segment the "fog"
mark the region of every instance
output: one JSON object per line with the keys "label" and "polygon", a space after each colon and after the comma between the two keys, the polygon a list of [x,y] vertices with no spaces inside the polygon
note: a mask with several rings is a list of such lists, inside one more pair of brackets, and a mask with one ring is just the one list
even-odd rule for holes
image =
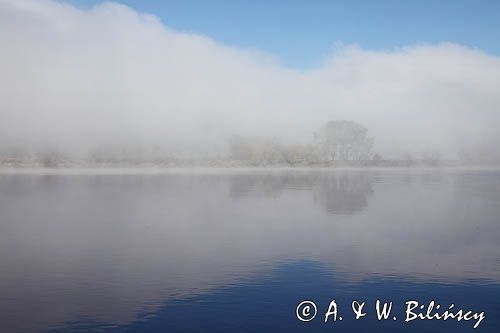
{"label": "fog", "polygon": [[[0,210],[3,214],[0,229],[0,253],[7,254],[0,261],[0,310],[3,328],[16,328],[22,332],[46,330],[80,317],[116,324],[126,324],[144,313],[154,313],[170,302],[250,283],[254,285],[270,283],[287,263],[313,261],[319,264],[330,281],[340,289],[362,284],[377,276],[431,284],[438,283],[451,286],[466,282],[467,288],[474,288],[473,282],[498,283],[500,279],[499,242],[500,231],[498,227],[500,184],[497,172],[358,170],[232,170],[227,172],[182,170],[177,169],[154,173],[125,174],[116,170],[106,174],[95,174],[72,170],[69,176],[53,170],[21,175],[0,173]],[[405,297],[422,293],[421,289],[412,284]]]}
{"label": "fog", "polygon": [[470,47],[450,43],[410,45],[392,50],[366,50],[354,45],[340,45],[332,41],[332,53],[315,68],[300,69],[284,67],[277,56],[260,50],[245,49],[222,44],[205,36],[180,32],[153,16],[117,3],[104,3],[88,9],[77,8],[63,2],[46,0],[0,0],[0,148],[0,152],[54,150],[85,156],[94,151],[119,146],[132,146],[182,156],[225,154],[230,135],[273,137],[288,143],[306,143],[312,140],[312,132],[329,120],[351,120],[364,124],[375,141],[374,151],[395,158],[406,153],[416,154],[432,148],[453,159],[461,149],[480,146],[487,150],[500,142],[498,127],[500,123],[500,58]]}

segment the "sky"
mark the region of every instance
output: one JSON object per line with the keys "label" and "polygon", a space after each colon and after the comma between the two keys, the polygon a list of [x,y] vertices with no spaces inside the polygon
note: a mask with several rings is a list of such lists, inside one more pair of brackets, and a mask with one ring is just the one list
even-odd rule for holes
{"label": "sky", "polygon": [[141,153],[181,156],[227,155],[229,137],[235,135],[272,138],[290,145],[310,143],[316,130],[330,120],[349,120],[363,124],[374,139],[374,151],[388,158],[401,158],[409,154],[417,157],[431,151],[454,159],[464,151],[492,155],[500,142],[500,109],[499,2],[425,2],[286,2],[230,2],[204,1],[199,3],[158,1],[106,2],[47,0],[0,0],[0,154],[20,153],[59,152],[91,156],[98,152],[116,151],[117,147],[127,147]]}
{"label": "sky", "polygon": [[[256,48],[276,55],[284,65],[296,68],[306,68],[319,67],[338,44],[356,44],[362,48],[371,50],[392,49],[419,43],[429,43],[450,42],[480,49],[491,54],[500,55],[500,2],[489,0],[396,1],[392,0],[370,1],[351,0],[339,1],[319,1],[239,0],[229,1],[177,0],[173,1],[145,0],[121,0],[120,2],[142,12],[152,13],[160,18],[163,23],[179,31],[202,34],[224,44],[247,48]],[[103,1],[97,0],[70,0],[75,5],[87,9]]]}

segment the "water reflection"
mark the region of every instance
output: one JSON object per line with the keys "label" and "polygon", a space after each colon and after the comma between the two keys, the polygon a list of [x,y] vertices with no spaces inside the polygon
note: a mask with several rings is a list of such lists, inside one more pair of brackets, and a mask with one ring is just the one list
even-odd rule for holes
{"label": "water reflection", "polygon": [[[430,172],[306,171],[241,172],[225,172],[134,175],[0,175],[0,321],[7,331],[43,331],[60,327],[64,331],[69,329],[68,323],[101,323],[107,331],[114,325],[125,325],[145,315],[162,313],[166,304],[203,295],[211,295],[221,288],[260,286],[281,276],[280,268],[294,262],[321,262],[322,277],[335,276],[339,287],[359,289],[368,281],[378,278],[413,282],[412,288],[435,283],[461,286],[472,281],[489,281],[496,286],[500,281],[499,240],[500,192],[500,175],[496,172]],[[301,285],[283,285],[295,297]],[[296,298],[280,301],[293,307]],[[309,282],[319,288],[313,276]]]}
{"label": "water reflection", "polygon": [[236,175],[230,178],[231,182],[230,192],[232,198],[239,198],[248,196],[263,197],[275,197],[280,195],[287,190],[305,190],[311,192],[315,201],[328,213],[333,214],[350,214],[363,209],[368,205],[368,198],[373,192],[372,187],[373,177],[362,172],[353,172],[341,171],[336,173],[316,171],[304,173],[290,172],[282,174],[252,174]]}
{"label": "water reflection", "polygon": [[[154,316],[142,316],[126,325],[111,327],[105,324],[86,321],[75,321],[52,333],[95,330],[99,328],[109,332],[205,332],[209,331],[224,332],[275,332],[279,331],[292,332],[330,332],[334,330],[344,332],[374,332],[379,333],[408,331],[423,332],[472,332],[473,322],[447,322],[423,321],[406,324],[402,321],[378,321],[371,311],[363,320],[358,321],[348,314],[352,299],[367,301],[367,311],[382,294],[385,299],[393,302],[393,315],[404,319],[404,302],[411,298],[427,302],[438,299],[441,304],[461,304],[473,309],[487,309],[489,318],[477,328],[482,332],[498,332],[498,323],[495,310],[498,306],[498,300],[491,296],[500,294],[500,285],[475,283],[451,285],[437,282],[427,283],[377,277],[351,285],[346,285],[343,277],[339,276],[317,262],[301,261],[282,264],[271,278],[258,279],[252,283],[241,283],[218,288],[210,292],[168,301],[156,311]],[[321,319],[305,324],[297,320],[292,309],[298,300],[313,299],[320,310],[326,310],[333,296],[344,315],[342,321],[324,323]]]}

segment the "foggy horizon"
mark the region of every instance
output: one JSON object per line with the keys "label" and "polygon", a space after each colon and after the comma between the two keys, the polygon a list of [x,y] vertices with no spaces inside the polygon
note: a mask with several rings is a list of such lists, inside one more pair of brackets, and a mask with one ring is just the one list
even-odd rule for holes
{"label": "foggy horizon", "polygon": [[476,0],[411,1],[337,0],[293,1],[245,0],[0,0],[0,331],[10,333],[291,332],[470,332],[480,327],[481,333],[500,333],[500,19],[500,1]]}
{"label": "foggy horizon", "polygon": [[265,51],[227,45],[203,35],[177,31],[157,17],[114,2],[108,2],[81,9],[63,1],[0,0],[1,79],[0,120],[0,156],[16,153],[33,154],[54,150],[71,156],[86,157],[98,151],[112,151],[123,147],[172,156],[223,156],[228,154],[228,141],[232,136],[272,138],[286,144],[310,144],[316,131],[328,121],[347,120],[363,124],[374,141],[373,151],[387,158],[401,158],[409,154],[417,156],[426,151],[436,151],[445,158],[456,159],[460,151],[475,150],[496,153],[494,149],[500,140],[497,128],[500,123],[500,57],[475,48],[445,41],[438,43],[419,43],[383,50],[370,50],[332,40],[332,52],[313,68],[292,68],[281,63],[279,56]]}

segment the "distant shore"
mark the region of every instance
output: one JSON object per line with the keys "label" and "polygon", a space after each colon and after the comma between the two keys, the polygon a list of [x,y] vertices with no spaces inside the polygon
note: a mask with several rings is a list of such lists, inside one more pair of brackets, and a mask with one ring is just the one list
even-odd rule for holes
{"label": "distant shore", "polygon": [[4,170],[13,169],[167,169],[190,168],[243,168],[241,169],[249,168],[253,169],[266,168],[288,168],[292,169],[311,168],[320,169],[324,168],[331,169],[342,169],[346,168],[363,169],[394,168],[430,168],[434,169],[445,168],[490,168],[495,169],[500,167],[498,164],[465,163],[457,160],[449,160],[431,161],[415,160],[411,161],[405,160],[388,160],[346,161],[314,162],[309,162],[305,161],[293,163],[267,163],[264,161],[249,161],[226,159],[175,159],[153,160],[133,160],[121,159],[94,161],[82,159],[50,161],[51,162],[37,159],[24,159],[0,158],[0,169]]}

